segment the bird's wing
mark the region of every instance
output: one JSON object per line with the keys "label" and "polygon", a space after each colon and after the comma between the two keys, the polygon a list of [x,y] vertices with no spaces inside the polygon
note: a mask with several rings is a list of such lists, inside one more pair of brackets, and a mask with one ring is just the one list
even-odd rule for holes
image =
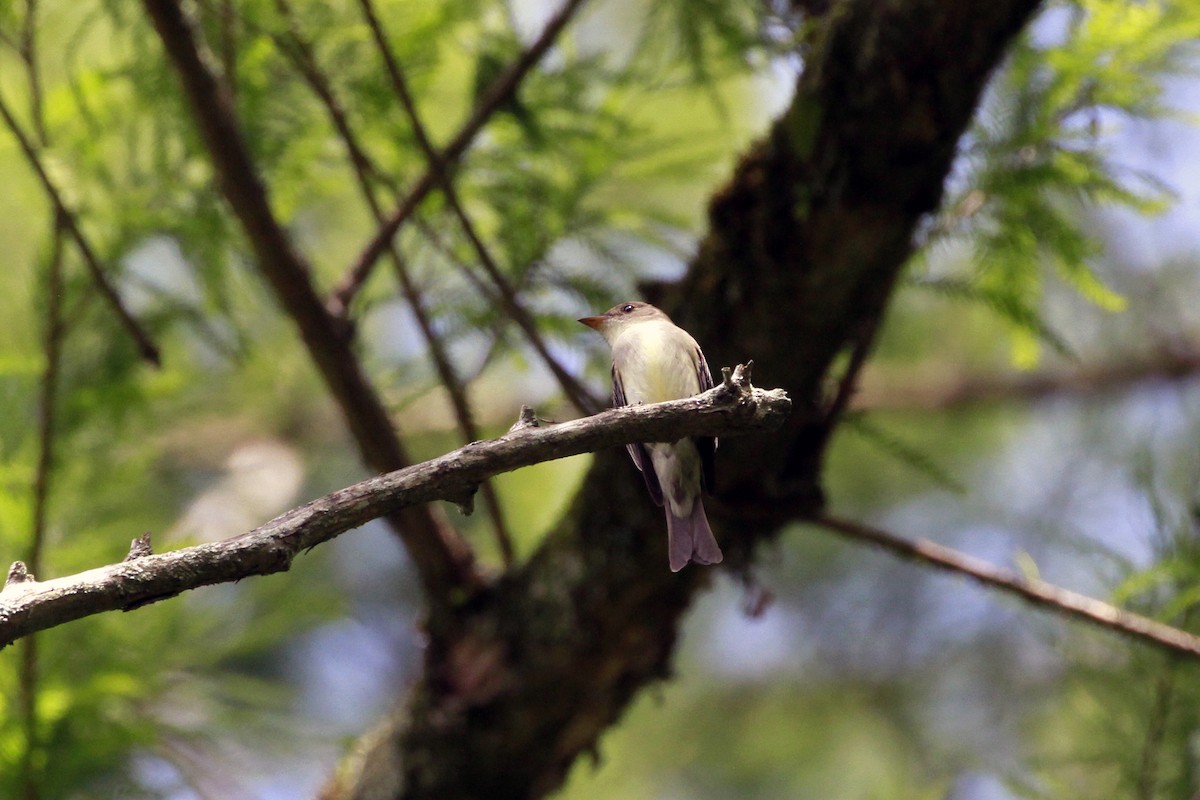
{"label": "bird's wing", "polygon": [[705,358],[702,352],[697,345],[696,350],[698,379],[701,388],[701,392],[706,391],[714,387],[713,379]]}
{"label": "bird's wing", "polygon": [[[642,474],[648,491],[655,503],[661,507],[664,503],[662,491],[658,478],[653,468],[649,454],[644,444],[640,443],[626,445],[627,450],[636,466]],[[613,394],[613,406],[618,407],[628,405],[623,386],[619,374],[614,365],[612,372]]]}
{"label": "bird's wing", "polygon": [[[717,439],[713,437],[696,437],[694,441],[701,458],[701,473],[703,490],[712,495],[716,485],[715,468],[715,451],[717,447]],[[702,351],[697,345],[695,352],[697,359],[697,375],[701,392],[711,389],[714,385],[711,373]]]}

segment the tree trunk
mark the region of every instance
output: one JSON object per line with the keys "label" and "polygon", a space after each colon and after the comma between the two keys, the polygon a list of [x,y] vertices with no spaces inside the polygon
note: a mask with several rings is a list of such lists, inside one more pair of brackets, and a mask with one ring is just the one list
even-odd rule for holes
{"label": "tree trunk", "polygon": [[[820,465],[836,411],[822,398],[822,387],[838,354],[858,346],[863,356],[885,311],[922,216],[936,210],[953,157],[991,72],[1040,4],[1034,0],[1001,0],[983,4],[954,0],[841,0],[812,20],[813,33],[792,103],[711,201],[709,231],[684,281],[649,289],[647,299],[662,306],[701,342],[714,369],[753,358],[759,383],[786,388],[795,404],[783,433],[724,441],[718,453],[718,493],[708,510],[733,570],[748,568],[758,544],[821,506]],[[362,756],[327,787],[325,798],[525,798],[545,796],[560,786],[576,757],[596,749],[599,736],[618,719],[638,690],[668,676],[682,614],[714,572],[692,566],[675,575],[667,570],[665,524],[622,451],[600,452],[569,512],[530,561],[457,607],[452,624],[431,632],[425,671],[406,708],[362,743]]]}

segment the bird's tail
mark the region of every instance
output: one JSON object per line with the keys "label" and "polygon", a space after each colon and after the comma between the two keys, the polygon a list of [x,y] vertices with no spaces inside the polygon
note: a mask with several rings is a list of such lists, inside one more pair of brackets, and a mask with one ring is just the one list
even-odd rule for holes
{"label": "bird's tail", "polygon": [[676,516],[672,513],[670,503],[666,505],[670,567],[673,572],[678,572],[690,561],[707,565],[722,562],[723,555],[711,531],[700,496],[696,496],[690,513],[685,517]]}

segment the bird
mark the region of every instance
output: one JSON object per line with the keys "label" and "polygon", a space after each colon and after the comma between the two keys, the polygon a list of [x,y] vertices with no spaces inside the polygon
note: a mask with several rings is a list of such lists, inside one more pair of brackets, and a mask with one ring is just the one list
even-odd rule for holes
{"label": "bird", "polygon": [[[599,315],[577,320],[600,333],[612,349],[613,404],[619,406],[661,402],[693,396],[713,387],[711,374],[701,349],[693,337],[672,322],[666,313],[645,302],[624,302]],[[706,565],[721,563],[723,554],[711,530],[701,498],[702,490],[711,493],[715,483],[714,462],[716,438],[698,437],[667,443],[632,443],[626,446],[655,503],[665,508],[668,536],[669,566],[676,573],[690,562]]]}

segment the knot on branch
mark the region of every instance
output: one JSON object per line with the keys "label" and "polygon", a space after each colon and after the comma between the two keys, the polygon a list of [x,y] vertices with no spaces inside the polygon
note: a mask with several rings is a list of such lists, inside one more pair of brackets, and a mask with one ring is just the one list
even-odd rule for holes
{"label": "knot on branch", "polygon": [[749,359],[745,365],[740,364],[732,368],[722,367],[721,371],[723,376],[722,385],[727,389],[737,389],[741,393],[752,391],[751,375],[754,361]]}
{"label": "knot on branch", "polygon": [[756,418],[755,428],[767,430],[779,427],[791,411],[791,401],[784,389],[763,390],[753,387],[751,380],[753,360],[731,367],[721,367],[722,381],[711,391],[719,404],[727,404],[736,415],[749,415]]}
{"label": "knot on branch", "polygon": [[475,496],[479,487],[479,483],[473,483],[461,490],[448,494],[446,499],[455,505],[460,513],[465,516],[471,516],[474,512],[474,508]]}
{"label": "knot on branch", "polygon": [[124,560],[126,562],[154,554],[150,539],[151,533],[148,531],[131,541],[130,549]]}
{"label": "knot on branch", "polygon": [[518,420],[510,427],[509,433],[517,432],[529,428],[535,428],[540,426],[535,412],[529,405],[522,405],[520,410]]}
{"label": "knot on branch", "polygon": [[35,576],[29,572],[27,567],[23,561],[15,561],[9,569],[5,583],[4,590],[14,585],[35,582]]}

